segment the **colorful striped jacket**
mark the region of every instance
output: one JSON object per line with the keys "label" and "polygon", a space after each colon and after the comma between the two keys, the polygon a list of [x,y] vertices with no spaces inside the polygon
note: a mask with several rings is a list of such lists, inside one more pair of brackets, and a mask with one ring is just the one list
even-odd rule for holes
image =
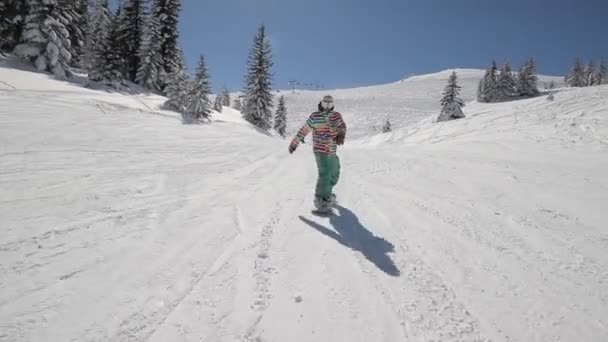
{"label": "colorful striped jacket", "polygon": [[313,133],[313,152],[321,154],[335,156],[337,150],[336,137],[340,131],[344,136],[346,133],[346,125],[342,118],[341,114],[332,110],[331,112],[315,112],[310,115],[305,124],[299,131],[292,141],[291,144],[296,147],[308,134],[311,130]]}

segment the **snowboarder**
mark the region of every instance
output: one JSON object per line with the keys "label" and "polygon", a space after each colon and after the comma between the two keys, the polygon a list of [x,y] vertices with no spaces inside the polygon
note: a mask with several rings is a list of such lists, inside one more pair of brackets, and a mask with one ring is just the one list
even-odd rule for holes
{"label": "snowboarder", "polygon": [[332,190],[338,181],[340,172],[340,163],[337,153],[337,145],[343,145],[346,133],[346,125],[340,113],[334,111],[334,101],[332,96],[326,95],[318,105],[318,111],[312,113],[297,134],[292,140],[289,146],[289,153],[291,154],[295,151],[299,144],[307,135],[311,130],[313,133],[313,150],[315,157],[318,170],[318,179],[316,187],[314,204],[318,211],[322,213],[326,213],[331,211],[331,207],[336,204],[336,197]]}

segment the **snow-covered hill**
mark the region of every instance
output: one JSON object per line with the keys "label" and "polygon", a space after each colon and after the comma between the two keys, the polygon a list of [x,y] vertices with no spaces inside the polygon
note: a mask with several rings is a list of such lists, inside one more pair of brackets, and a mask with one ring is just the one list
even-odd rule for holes
{"label": "snow-covered hill", "polygon": [[[343,89],[327,91],[316,91],[296,90],[295,93],[290,91],[281,91],[280,95],[285,95],[286,103],[289,113],[288,128],[289,134],[295,134],[311,112],[315,110],[321,98],[326,94],[334,95],[337,110],[342,113],[345,118],[349,123],[349,136],[358,138],[379,132],[386,119],[390,120],[394,128],[407,128],[417,124],[420,120],[437,117],[441,109],[439,102],[441,98],[441,94],[452,71],[456,71],[458,75],[458,84],[462,87],[461,96],[466,102],[471,101],[475,98],[479,80],[483,77],[485,71],[476,69],[453,69],[427,75],[416,76],[391,84],[350,89]],[[563,85],[563,78],[550,76],[539,76],[539,84],[543,85],[552,81],[558,86]],[[469,112],[468,108],[464,108],[465,114]]]}
{"label": "snow-covered hill", "polygon": [[[495,105],[469,104],[466,119],[438,124],[431,123],[437,94],[443,87],[445,75],[421,76],[391,85],[333,92],[355,136],[341,151],[342,177],[337,189],[340,205],[334,218],[320,218],[310,215],[316,172],[309,143],[289,156],[286,140],[256,132],[233,111],[217,114],[213,125],[183,126],[176,115],[158,109],[162,97],[132,96],[95,91],[4,65],[0,69],[0,341],[530,341],[608,341],[608,213],[608,86],[559,91],[552,102],[544,97]],[[393,133],[368,136],[364,133],[382,107],[397,125]],[[309,99],[313,107],[321,93],[303,92],[288,96],[294,116],[306,116]],[[464,98],[472,97],[473,75],[468,82],[463,71]]]}

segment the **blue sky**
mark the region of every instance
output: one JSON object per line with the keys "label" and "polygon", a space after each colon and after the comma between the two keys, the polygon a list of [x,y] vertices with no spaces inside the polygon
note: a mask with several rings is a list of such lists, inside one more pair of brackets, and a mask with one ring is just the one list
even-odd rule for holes
{"label": "blue sky", "polygon": [[193,67],[199,54],[205,54],[211,72],[214,89],[224,84],[234,91],[241,88],[246,65],[246,59],[253,35],[259,24],[264,23],[270,35],[274,58],[274,88],[288,88],[288,80],[321,84],[328,88],[381,84],[395,81],[406,75],[428,73],[450,68],[485,68],[492,59],[502,60],[509,57],[516,68],[529,55],[537,58],[539,73],[561,75],[567,72],[576,56],[586,59],[608,58],[608,0],[513,0],[505,1],[483,0],[182,0],[183,6],[180,25],[181,41],[189,65]]}

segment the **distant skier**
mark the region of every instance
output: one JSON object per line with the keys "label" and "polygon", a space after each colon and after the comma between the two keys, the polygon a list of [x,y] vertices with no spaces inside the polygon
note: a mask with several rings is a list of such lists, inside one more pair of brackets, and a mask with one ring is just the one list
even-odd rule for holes
{"label": "distant skier", "polygon": [[334,111],[334,102],[332,96],[326,95],[318,105],[318,111],[312,113],[289,145],[289,154],[293,153],[296,149],[301,141],[303,141],[309,132],[313,131],[313,149],[318,169],[318,179],[316,187],[314,204],[319,212],[327,212],[331,211],[331,206],[336,204],[336,197],[332,190],[339,180],[340,170],[340,163],[337,153],[337,145],[343,145],[346,133],[346,125],[340,113]]}

